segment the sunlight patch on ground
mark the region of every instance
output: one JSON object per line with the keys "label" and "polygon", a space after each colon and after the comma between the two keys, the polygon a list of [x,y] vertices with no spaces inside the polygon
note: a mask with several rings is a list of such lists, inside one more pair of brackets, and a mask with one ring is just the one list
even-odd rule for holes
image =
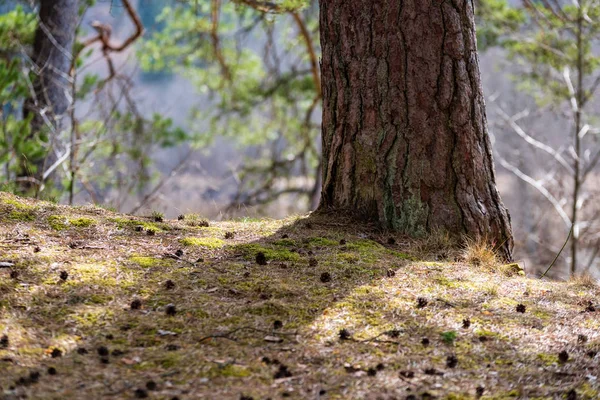
{"label": "sunlight patch on ground", "polygon": [[[334,226],[321,217],[210,222],[201,227],[187,220],[156,222],[149,217],[122,216],[96,207],[71,208],[0,194],[0,261],[12,263],[0,273],[0,395],[27,395],[31,398],[81,398],[82,392],[91,398],[131,398],[153,380],[157,397],[240,399],[241,395],[263,398],[275,395],[301,399],[313,398],[323,390],[330,399],[370,399],[427,395],[446,400],[475,398],[478,386],[484,389],[483,400],[523,397],[545,399],[563,396],[574,388],[581,399],[598,399],[598,370],[600,344],[599,289],[592,281],[551,282],[521,277],[516,269],[490,265],[482,268],[457,260],[444,235],[421,242],[338,220]],[[47,222],[50,215],[60,215],[62,220],[94,219],[94,224],[55,230]],[[27,210],[32,220],[12,220],[11,212]],[[209,241],[184,247],[185,239]],[[47,374],[52,367],[58,375]]]}

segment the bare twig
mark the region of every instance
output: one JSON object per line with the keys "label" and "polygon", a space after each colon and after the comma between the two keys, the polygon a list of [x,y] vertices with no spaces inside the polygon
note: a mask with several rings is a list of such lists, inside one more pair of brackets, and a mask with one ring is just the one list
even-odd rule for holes
{"label": "bare twig", "polygon": [[[273,331],[269,331],[247,326],[237,328],[224,332],[206,336],[198,340],[199,344],[203,342],[210,339],[225,339],[233,341],[238,341],[234,338],[231,336],[238,332],[245,331],[249,331],[264,334],[270,335],[274,333]],[[299,333],[295,332],[277,332],[276,334],[279,336],[295,336]]]}
{"label": "bare twig", "polygon": [[550,146],[543,143],[535,139],[524,131],[515,121],[513,117],[512,119],[500,106],[497,106],[497,112],[503,119],[513,130],[513,131],[531,145],[549,154],[562,166],[571,174],[574,172],[572,167],[564,158],[559,152]]}
{"label": "bare twig", "polygon": [[572,224],[570,219],[562,207],[559,201],[541,184],[533,178],[528,175],[524,173],[515,166],[511,164],[502,157],[498,157],[499,163],[505,168],[511,172],[520,179],[529,184],[538,190],[554,207],[557,212],[564,222],[566,226],[571,226]]}
{"label": "bare twig", "polygon": [[179,163],[176,167],[172,169],[171,173],[165,177],[156,185],[154,189],[150,192],[139,202],[137,206],[132,209],[129,214],[134,214],[138,212],[144,205],[154,197],[159,190],[163,187],[165,183],[176,175],[185,165],[187,161],[194,152],[190,149],[187,154],[181,159]]}
{"label": "bare twig", "polygon": [[546,275],[554,265],[569,241],[573,232],[574,226],[574,224],[573,224],[563,245],[560,250],[556,255],[556,256],[550,265],[544,273],[542,274],[540,278],[544,278]]}

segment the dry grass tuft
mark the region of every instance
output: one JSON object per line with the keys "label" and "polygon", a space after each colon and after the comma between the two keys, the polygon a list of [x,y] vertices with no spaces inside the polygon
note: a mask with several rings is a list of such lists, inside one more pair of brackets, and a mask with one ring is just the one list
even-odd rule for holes
{"label": "dry grass tuft", "polygon": [[572,276],[569,280],[569,284],[577,287],[586,288],[597,288],[599,284],[598,280],[592,276],[586,273],[585,274]]}
{"label": "dry grass tuft", "polygon": [[483,267],[487,269],[494,269],[500,265],[501,263],[493,247],[485,240],[466,239],[462,254],[462,259],[466,262],[477,267]]}
{"label": "dry grass tuft", "polygon": [[449,232],[442,230],[435,230],[422,239],[415,240],[414,245],[414,251],[423,258],[452,259],[457,256],[457,240]]}

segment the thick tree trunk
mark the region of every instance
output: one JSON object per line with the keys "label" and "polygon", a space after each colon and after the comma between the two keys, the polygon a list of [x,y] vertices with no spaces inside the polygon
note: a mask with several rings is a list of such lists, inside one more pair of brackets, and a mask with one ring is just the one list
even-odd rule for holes
{"label": "thick tree trunk", "polygon": [[320,209],[346,211],[380,221],[384,226],[416,235],[437,229],[487,240],[495,244],[505,258],[510,259],[513,242],[509,217],[496,188],[491,145],[488,136],[476,45],[473,6],[469,0],[321,0],[321,21],[323,109],[323,187]]}
{"label": "thick tree trunk", "polygon": [[[51,141],[51,136],[60,126],[60,119],[67,111],[71,101],[72,85],[70,74],[72,59],[72,52],[79,15],[79,9],[78,0],[41,0],[39,13],[38,26],[35,36],[32,55],[34,78],[32,96],[24,102],[24,111],[25,117],[32,115],[31,128],[31,135],[39,135],[43,141]],[[38,169],[36,176],[40,180],[42,172],[43,160],[26,160],[27,163],[35,165]]]}

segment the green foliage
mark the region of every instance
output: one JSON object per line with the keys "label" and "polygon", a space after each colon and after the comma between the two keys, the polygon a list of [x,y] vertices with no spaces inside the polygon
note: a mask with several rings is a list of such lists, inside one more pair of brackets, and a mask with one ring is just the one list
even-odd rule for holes
{"label": "green foliage", "polygon": [[[592,224],[597,217],[595,210],[585,198],[596,191],[596,184],[589,178],[597,174],[600,158],[588,154],[598,154],[598,139],[597,126],[598,118],[594,98],[600,82],[600,56],[598,50],[600,43],[600,4],[596,1],[564,2],[543,2],[528,2],[522,11],[526,18],[518,32],[507,32],[507,38],[500,43],[507,52],[515,73],[516,87],[535,99],[540,110],[554,112],[554,118],[561,118],[569,127],[564,131],[561,143],[551,143],[559,156],[555,157],[564,167],[551,182],[542,183],[551,197],[563,199],[564,193],[572,193],[561,207],[571,210],[566,224],[572,226],[572,232],[580,231],[580,224]],[[566,242],[571,242],[570,268],[572,273],[577,272],[578,250],[587,247],[591,251],[596,247],[594,230],[584,229],[581,235],[569,235]],[[528,154],[523,162],[531,163]],[[560,159],[564,151],[567,161]]]}
{"label": "green foliage", "polygon": [[[22,119],[22,105],[30,95],[30,86],[37,77],[25,67],[29,61],[21,55],[32,48],[37,22],[36,13],[27,11],[19,5],[12,10],[0,15],[0,121],[0,162],[3,166],[0,184],[3,190],[23,192],[24,187],[16,182],[16,178],[36,173],[51,147],[59,154],[68,151],[76,155],[63,160],[64,164],[54,170],[55,175],[51,182],[47,181],[40,196],[61,199],[74,185],[74,194],[78,191],[77,181],[93,181],[97,199],[104,202],[103,192],[118,182],[119,190],[129,192],[143,189],[156,177],[151,173],[153,161],[149,156],[153,148],[173,147],[189,139],[187,134],[170,119],[158,113],[147,116],[139,113],[130,93],[131,81],[118,75],[107,81],[105,76],[85,72],[85,63],[95,56],[93,48],[83,49],[83,42],[91,35],[82,27],[78,28],[73,53],[77,55],[75,72],[76,84],[73,89],[75,114],[82,104],[94,111],[84,113],[80,120],[72,120],[66,115],[58,131],[31,132],[29,119]],[[93,1],[81,2],[80,13],[84,13]],[[76,148],[71,149],[71,143],[76,143]]]}
{"label": "green foliage", "polygon": [[34,13],[24,11],[23,7],[19,5],[14,9],[4,14],[0,14],[0,43],[2,43],[2,52],[19,52],[23,46],[31,45],[33,41],[36,24],[36,17]]}
{"label": "green foliage", "polygon": [[[76,95],[78,99],[84,99],[96,89],[100,79],[99,75],[93,74],[88,74],[84,76],[80,86],[77,91]],[[77,59],[82,61],[82,58]]]}
{"label": "green foliage", "polygon": [[309,0],[285,0],[281,1],[281,8],[287,11],[296,11],[306,7],[309,3]]}
{"label": "green foliage", "polygon": [[442,340],[445,344],[450,345],[454,344],[454,343],[458,336],[456,331],[445,331],[447,332],[442,332],[441,335]]}
{"label": "green foliage", "polygon": [[[532,3],[532,7],[518,8],[509,6],[506,0],[481,0],[478,12],[478,31],[480,48],[498,45],[507,50],[511,61],[520,66],[520,73],[515,79],[518,88],[534,96],[540,105],[558,105],[571,99],[571,92],[577,88],[569,89],[564,77],[566,71],[570,71],[571,79],[574,87],[580,57],[583,76],[589,76],[597,72],[600,65],[600,57],[594,53],[594,44],[600,37],[600,26],[596,22],[600,16],[600,6],[595,3],[581,3],[581,11],[578,5],[570,4],[563,5],[560,9],[547,6],[541,3]],[[579,43],[577,37],[580,30],[582,39]],[[592,94],[588,89],[587,96]]]}
{"label": "green foliage", "polygon": [[[25,155],[26,158],[34,158],[43,155],[45,151],[35,140],[25,140],[29,137],[30,131],[29,119],[21,119],[10,113],[4,120],[0,121],[1,126],[0,137],[0,163],[9,165],[9,170],[14,171],[18,170],[18,165],[14,161],[16,155]],[[0,69],[3,68],[0,61]]]}
{"label": "green foliage", "polygon": [[[99,115],[92,116],[78,125],[79,133],[87,142],[95,143],[94,152],[87,157],[91,162],[79,164],[78,175],[86,180],[93,176],[96,186],[101,190],[107,189],[115,183],[115,179],[120,182],[119,186],[129,192],[140,191],[158,177],[150,173],[153,163],[151,156],[154,148],[169,148],[185,142],[188,138],[186,132],[175,126],[173,120],[157,113],[153,114],[148,118],[138,113],[135,108],[127,104],[125,109],[121,104],[117,104],[110,112],[107,118],[101,120]],[[92,97],[99,88],[97,76],[85,77],[83,83],[84,88]]]}
{"label": "green foliage", "polygon": [[15,161],[18,155],[26,159],[32,159],[44,155],[44,150],[37,138],[30,137],[29,120],[22,119],[17,112],[22,102],[29,93],[27,78],[22,69],[22,61],[13,56],[20,52],[24,46],[28,46],[32,44],[36,25],[35,14],[26,12],[18,5],[15,9],[4,14],[0,15],[0,40],[1,45],[0,52],[5,56],[0,59],[0,163],[6,166],[8,171],[14,172],[22,168]]}
{"label": "green foliage", "polygon": [[[258,195],[273,189],[279,181],[283,187],[291,186],[289,178],[301,168],[304,173],[313,175],[318,165],[319,151],[315,145],[320,131],[318,124],[312,123],[311,116],[317,113],[320,102],[311,71],[307,46],[288,10],[306,6],[309,2],[302,0],[288,0],[275,3],[281,15],[275,17],[255,9],[226,1],[221,5],[219,22],[217,28],[218,44],[206,39],[212,37],[213,25],[210,2],[200,2],[194,7],[181,6],[165,7],[158,21],[166,27],[143,43],[138,54],[142,67],[148,71],[165,70],[182,74],[190,80],[200,93],[210,98],[209,106],[192,111],[193,126],[203,127],[192,134],[195,145],[201,147],[211,144],[216,137],[225,137],[246,150],[249,154],[239,175],[242,188]],[[306,13],[302,18],[311,35],[312,45],[318,48],[318,22],[315,13]],[[264,196],[256,202],[268,202],[272,197]],[[305,185],[295,191],[309,194]],[[250,41],[254,43],[265,43],[264,47],[248,45]],[[239,202],[245,202],[248,198],[241,198]]]}
{"label": "green foliage", "polygon": [[481,0],[477,2],[476,12],[478,49],[482,50],[502,44],[508,38],[510,34],[517,32],[525,21],[525,14],[522,9],[511,7],[506,0]]}
{"label": "green foliage", "polygon": [[[29,94],[28,77],[24,71],[22,62],[17,55],[25,48],[32,45],[36,24],[36,17],[34,13],[26,12],[20,5],[0,16],[0,52],[3,56],[0,60],[0,161],[9,173],[17,173],[25,169],[35,171],[36,167],[32,165],[20,165],[19,159],[23,160],[38,159],[44,155],[46,150],[43,145],[44,134],[31,135],[30,126],[30,120],[21,118],[19,110],[23,101]],[[4,178],[4,189],[14,189]]]}

